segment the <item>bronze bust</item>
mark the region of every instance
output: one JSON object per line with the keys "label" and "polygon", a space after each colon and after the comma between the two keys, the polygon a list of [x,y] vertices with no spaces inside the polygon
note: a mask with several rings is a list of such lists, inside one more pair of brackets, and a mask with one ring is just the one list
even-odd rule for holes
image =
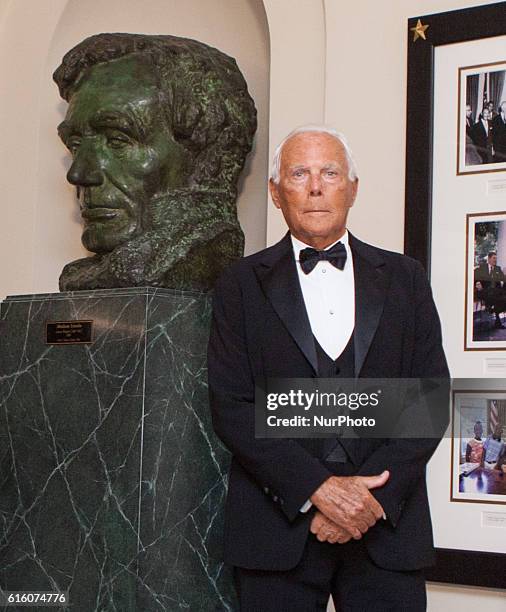
{"label": "bronze bust", "polygon": [[203,291],[210,289],[223,267],[243,254],[244,239],[236,214],[237,181],[251,147],[256,127],[256,111],[244,79],[233,58],[198,41],[166,35],[100,34],[86,39],[68,52],[53,76],[61,95],[68,103],[67,115],[57,130],[74,158],[66,179],[76,187],[84,224],[82,243],[94,255],[66,264],[60,277],[60,291],[142,286],[154,286]]}

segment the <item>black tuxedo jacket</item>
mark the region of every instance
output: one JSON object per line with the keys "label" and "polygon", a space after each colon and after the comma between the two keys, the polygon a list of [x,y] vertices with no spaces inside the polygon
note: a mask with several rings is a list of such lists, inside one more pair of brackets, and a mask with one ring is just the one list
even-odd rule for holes
{"label": "black tuxedo jacket", "polygon": [[491,154],[493,134],[492,125],[492,121],[488,120],[488,132],[485,128],[481,120],[480,120],[471,127],[470,135],[482,160],[486,163],[491,160],[492,154]]}
{"label": "black tuxedo jacket", "polygon": [[[225,560],[230,564],[249,569],[286,570],[295,566],[301,558],[313,513],[304,514],[299,511],[303,504],[332,473],[305,440],[273,439],[255,439],[254,420],[254,379],[317,377],[317,357],[313,338],[299,282],[290,237],[288,233],[278,244],[235,263],[223,273],[215,289],[208,358],[210,398],[214,429],[233,455],[225,515]],[[442,347],[439,320],[422,266],[411,258],[367,245],[350,235],[350,245],[354,259],[356,313],[354,338],[355,374],[361,377],[448,377],[448,370]],[[376,475],[388,468],[391,476],[384,487],[373,492],[388,516],[387,522],[380,520],[364,537],[369,554],[378,565],[392,570],[415,570],[433,563],[432,533],[425,481],[425,467],[439,440],[426,439],[392,440],[341,440],[353,464],[353,474]]]}
{"label": "black tuxedo jacket", "polygon": [[506,162],[506,124],[503,120],[500,112],[492,121],[493,137],[493,141],[495,153],[495,162]]}
{"label": "black tuxedo jacket", "polygon": [[484,289],[492,288],[498,285],[502,282],[506,282],[506,279],[502,270],[500,266],[497,265],[493,267],[492,271],[490,274],[488,263],[484,263],[477,267],[474,271],[474,281],[476,282],[480,281]]}

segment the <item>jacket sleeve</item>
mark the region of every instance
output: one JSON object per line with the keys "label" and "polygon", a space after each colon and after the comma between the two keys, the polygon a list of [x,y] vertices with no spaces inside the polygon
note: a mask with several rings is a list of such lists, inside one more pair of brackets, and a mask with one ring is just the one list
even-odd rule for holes
{"label": "jacket sleeve", "polygon": [[302,506],[319,486],[332,475],[321,462],[293,440],[283,439],[265,439],[255,437],[255,383],[248,355],[242,293],[239,284],[230,271],[226,271],[216,285],[213,298],[213,312],[208,352],[208,374],[210,401],[214,429],[221,440],[243,467],[282,510],[290,522],[296,519]]}
{"label": "jacket sleeve", "polygon": [[[382,488],[371,491],[382,506],[391,524],[395,527],[400,517],[404,503],[420,480],[425,477],[426,465],[439,443],[449,422],[449,373],[442,345],[441,327],[429,284],[422,266],[416,261],[414,275],[414,319],[415,323],[414,342],[411,377],[422,379],[439,379],[441,387],[437,409],[445,412],[438,419],[438,435],[430,438],[392,438],[388,440],[373,453],[360,468],[359,475],[370,475],[379,474],[386,470],[390,472],[389,480]],[[417,410],[416,404],[406,408],[409,417],[409,410]]]}

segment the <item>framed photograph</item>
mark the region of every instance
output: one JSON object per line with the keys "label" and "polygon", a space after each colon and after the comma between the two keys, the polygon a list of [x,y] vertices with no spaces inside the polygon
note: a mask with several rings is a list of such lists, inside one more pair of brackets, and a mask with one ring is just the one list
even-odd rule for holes
{"label": "framed photograph", "polygon": [[[458,389],[481,394],[483,401],[494,401],[492,395],[505,389],[506,367],[506,348],[495,327],[497,305],[486,299],[474,282],[475,271],[492,250],[499,252],[506,193],[506,164],[498,157],[499,142],[487,128],[485,144],[478,136],[479,124],[466,142],[466,106],[471,106],[471,127],[482,120],[485,105],[499,116],[502,102],[506,100],[503,80],[506,69],[506,1],[474,8],[416,17],[408,21],[407,155],[406,162],[405,253],[422,262],[428,273],[441,321],[445,349],[452,377],[464,381]],[[506,578],[496,569],[506,563],[506,510],[500,494],[483,492],[484,476],[477,482],[474,494],[459,490],[463,439],[469,441],[470,411],[465,420],[455,419],[453,434],[443,439],[428,465],[427,478],[438,564],[426,575],[429,580],[487,587],[506,588]],[[489,237],[494,236],[495,246],[484,252]],[[461,495],[475,496],[462,503]],[[474,144],[469,150],[466,160],[466,144]],[[502,324],[505,315],[498,313]],[[483,435],[490,435],[484,426]]]}
{"label": "framed photograph", "polygon": [[496,63],[462,67],[459,68],[458,83],[459,90],[458,103],[458,115],[459,119],[457,157],[457,174],[499,171],[506,169],[506,61],[501,61]]}
{"label": "framed photograph", "polygon": [[[506,391],[490,391],[482,392],[464,391],[460,392],[454,391],[452,399],[452,466],[451,501],[497,504],[506,504],[506,443],[503,438],[506,421]],[[493,522],[495,517],[486,517]]]}
{"label": "framed photograph", "polygon": [[466,224],[467,241],[466,262],[465,350],[506,350],[506,277],[504,271],[506,267],[506,212],[479,214],[468,214]]}

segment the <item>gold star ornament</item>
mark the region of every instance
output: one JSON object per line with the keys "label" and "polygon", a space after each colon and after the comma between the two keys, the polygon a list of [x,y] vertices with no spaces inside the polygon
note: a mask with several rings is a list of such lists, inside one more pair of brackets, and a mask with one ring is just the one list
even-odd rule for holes
{"label": "gold star ornament", "polygon": [[425,33],[429,26],[430,25],[422,25],[421,21],[419,18],[415,27],[409,29],[414,33],[413,42],[417,41],[418,38],[423,38],[421,39],[426,40],[426,36]]}

